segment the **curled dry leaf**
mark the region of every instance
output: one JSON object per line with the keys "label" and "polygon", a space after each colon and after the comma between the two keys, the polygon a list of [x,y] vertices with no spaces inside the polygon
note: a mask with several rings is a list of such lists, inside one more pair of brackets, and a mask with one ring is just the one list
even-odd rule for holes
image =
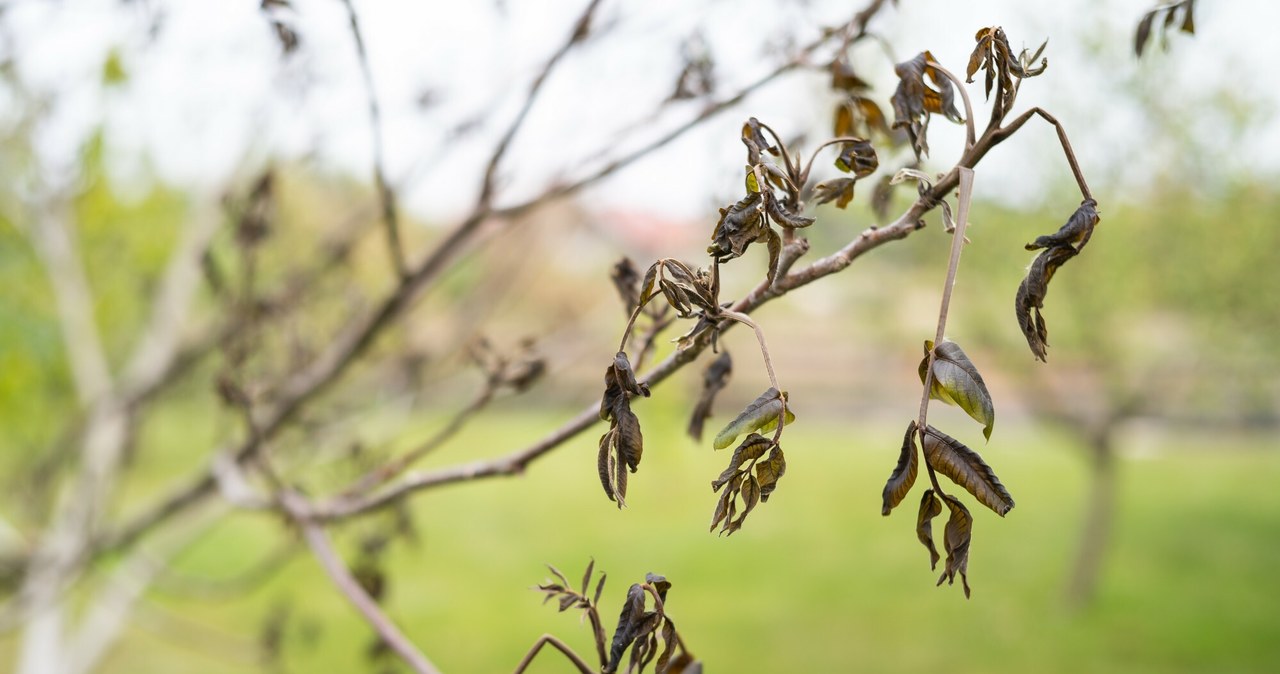
{"label": "curled dry leaf", "polygon": [[[1023,79],[1041,75],[1047,67],[1047,59],[1042,59],[1041,55],[1047,44],[1047,40],[1034,52],[1023,50],[1015,57],[1002,27],[994,26],[980,29],[975,36],[976,46],[970,57],[967,69],[967,82],[972,83],[974,76],[980,68],[986,72],[985,87],[986,98],[990,99],[994,83],[998,82],[997,103],[999,110],[1006,111],[1011,108],[1017,91],[1013,78]],[[1040,60],[1040,65],[1035,65],[1035,60]]]}
{"label": "curled dry leaf", "polygon": [[611,422],[610,429],[600,438],[597,461],[599,475],[607,496],[618,503],[619,508],[624,507],[628,469],[633,473],[637,470],[643,451],[643,439],[638,419],[630,408],[630,397],[634,395],[649,396],[648,385],[638,383],[625,353],[619,352],[605,374],[606,389],[601,405],[600,417]]}
{"label": "curled dry leaf", "polygon": [[944,545],[947,555],[944,573],[938,578],[937,586],[945,580],[952,585],[957,572],[960,576],[966,598],[970,597],[971,591],[967,581],[967,563],[971,539],[972,517],[965,506],[954,497],[946,496],[944,498],[950,511],[950,517],[945,528]]}
{"label": "curled dry leaf", "polygon": [[[895,115],[893,127],[906,129],[917,158],[929,154],[926,134],[930,114],[940,114],[954,122],[960,123],[964,121],[955,105],[955,93],[950,80],[931,64],[935,62],[931,52],[924,51],[911,60],[895,65],[895,71],[899,78],[899,84],[891,99]],[[926,81],[926,77],[934,84],[931,88]]]}
{"label": "curled dry leaf", "polygon": [[711,245],[707,251],[712,257],[722,262],[742,255],[752,242],[765,242],[769,228],[764,218],[765,206],[760,192],[753,192],[729,207],[720,209],[720,218],[713,232]]}
{"label": "curled dry leaf", "polygon": [[[784,408],[787,394],[770,387],[748,406],[716,436],[713,443],[714,449],[723,449],[729,447],[741,434],[771,430],[777,425],[778,419]],[[795,416],[787,405],[784,425],[794,422]]]}
{"label": "curled dry leaf", "polygon": [[1030,250],[1063,246],[1070,246],[1077,252],[1081,251],[1088,242],[1100,219],[1097,209],[1097,202],[1092,199],[1086,199],[1059,230],[1051,235],[1045,235],[1037,237],[1034,242],[1026,244],[1025,249]]}
{"label": "curled dry leaf", "polygon": [[779,154],[779,150],[770,144],[764,135],[759,121],[755,117],[751,117],[742,127],[742,139],[748,150],[748,164],[755,165],[761,163],[761,152],[768,152],[776,156]]}
{"label": "curled dry leaf", "polygon": [[878,166],[878,158],[874,148],[869,141],[861,139],[855,139],[840,145],[841,151],[834,163],[839,170],[848,173],[852,172],[857,178],[862,178],[874,173]]}
{"label": "curled dry leaf", "polygon": [[608,662],[602,671],[609,673],[616,672],[626,650],[635,640],[639,634],[646,619],[645,602],[645,593],[641,585],[637,583],[632,585],[627,592],[611,644]]}
{"label": "curled dry leaf", "polygon": [[717,394],[728,384],[732,371],[732,360],[728,351],[724,351],[721,355],[709,364],[703,373],[703,387],[698,400],[694,407],[688,429],[688,434],[697,441],[701,440],[705,421],[711,414],[711,409]]}
{"label": "curled dry leaf", "polygon": [[929,551],[931,558],[931,569],[936,569],[936,565],[941,557],[936,548],[932,534],[932,520],[942,512],[942,505],[932,489],[928,489],[923,494],[919,509],[917,523],[917,535],[919,540]]}
{"label": "curled dry leaf", "polygon": [[821,205],[835,200],[837,208],[844,209],[853,200],[856,182],[856,178],[845,177],[824,181],[816,185],[814,189],[814,199],[816,204]]}
{"label": "curled dry leaf", "polygon": [[[623,257],[614,265],[611,275],[611,279],[622,303],[625,312],[629,315],[640,302],[640,295],[642,278],[629,257]],[[652,283],[651,276],[648,282]]]}
{"label": "curled dry leaf", "polygon": [[910,421],[904,436],[898,463],[887,482],[882,493],[883,498],[882,515],[888,516],[894,507],[900,503],[913,486],[918,472],[918,450],[915,440],[917,426],[915,421]]}
{"label": "curled dry leaf", "polygon": [[992,399],[979,372],[958,344],[948,340],[944,341],[934,349],[932,340],[925,340],[925,356],[919,364],[918,371],[922,384],[925,380],[930,348],[934,350],[933,382],[929,396],[944,403],[958,406],[975,420],[984,425],[983,434],[989,441],[994,422],[994,409]]}
{"label": "curled dry leaf", "polygon": [[958,441],[930,425],[924,434],[923,449],[926,460],[931,467],[971,493],[974,497],[1002,517],[1014,507],[1014,500],[989,466],[984,462],[979,454]]}
{"label": "curled dry leaf", "polygon": [[[1139,22],[1135,35],[1134,44],[1135,54],[1140,58],[1151,35],[1152,27],[1159,16],[1163,13],[1164,17],[1162,23],[1161,34],[1167,48],[1169,31],[1176,23],[1181,31],[1190,34],[1195,34],[1194,11],[1195,0],[1181,0],[1160,5],[1147,12]],[[1183,14],[1180,22],[1176,19],[1180,10]]]}
{"label": "curled dry leaf", "polygon": [[837,105],[833,122],[833,133],[835,137],[855,136],[870,137],[873,131],[894,144],[896,137],[883,111],[877,103],[871,99],[860,95],[851,95],[843,102]]}
{"label": "curled dry leaf", "polygon": [[1079,253],[1088,242],[1100,218],[1096,209],[1096,202],[1087,198],[1056,234],[1042,236],[1026,246],[1030,250],[1045,247],[1045,251],[1039,254],[1032,263],[1026,276],[1020,284],[1015,299],[1015,311],[1017,319],[1032,352],[1037,359],[1044,361],[1048,344],[1047,329],[1041,312],[1050,282],[1057,269]]}
{"label": "curled dry leaf", "polygon": [[[785,463],[780,446],[759,434],[752,433],[735,449],[728,466],[712,484],[713,491],[725,490],[717,500],[717,504],[710,527],[712,532],[721,524],[721,535],[730,535],[740,529],[746,518],[759,502],[766,501],[785,469]],[[770,452],[768,459],[760,460],[766,452]],[[737,506],[741,501],[741,513]]]}

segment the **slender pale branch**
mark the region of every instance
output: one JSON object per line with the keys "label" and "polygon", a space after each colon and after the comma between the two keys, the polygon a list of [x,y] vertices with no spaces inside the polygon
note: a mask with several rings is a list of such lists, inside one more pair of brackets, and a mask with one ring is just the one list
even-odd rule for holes
{"label": "slender pale branch", "polygon": [[476,211],[489,210],[492,204],[496,182],[497,171],[511,143],[521,128],[529,112],[532,108],[544,84],[562,58],[576,45],[583,41],[587,36],[592,18],[601,0],[591,0],[578,18],[569,37],[547,61],[540,72],[534,79],[519,111],[501,138],[490,158],[486,167],[476,206]]}
{"label": "slender pale branch", "polygon": [[281,501],[297,522],[308,545],[335,586],[361,614],[383,642],[418,674],[439,674],[439,671],[381,610],[378,605],[364,590],[340,558],[322,527],[307,516],[308,505],[302,497],[291,492],[282,492]]}
{"label": "slender pale branch", "polygon": [[399,278],[403,279],[409,274],[401,241],[395,193],[386,178],[381,113],[365,45],[357,13],[351,0],[342,0],[348,12],[350,28],[355,44],[367,97],[372,144],[374,180],[380,203],[382,221],[384,225],[390,257]]}
{"label": "slender pale branch", "polygon": [[[923,389],[917,425],[917,429],[922,447],[926,441],[927,415],[934,378],[933,369],[936,350],[944,338],[949,306],[965,238],[964,234],[968,224],[968,216],[973,186],[974,172],[971,168],[961,167],[959,171],[959,190],[956,227],[952,234],[952,244],[946,279],[943,290],[933,348],[928,351]],[[935,491],[940,495],[945,495],[938,483],[932,466],[926,460],[926,466]]]}

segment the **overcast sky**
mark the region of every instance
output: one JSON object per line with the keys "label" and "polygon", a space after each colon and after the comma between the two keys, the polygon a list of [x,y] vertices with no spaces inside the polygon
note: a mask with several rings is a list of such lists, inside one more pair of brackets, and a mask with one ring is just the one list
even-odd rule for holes
{"label": "overcast sky", "polygon": [[[39,147],[49,175],[63,173],[90,128],[106,123],[113,165],[122,175],[144,175],[148,168],[179,184],[215,190],[271,157],[308,157],[321,166],[368,176],[371,150],[367,105],[344,5],[338,0],[297,0],[284,16],[302,37],[299,50],[285,59],[257,0],[198,1],[122,0],[0,0],[6,11],[3,52],[15,56],[22,78],[36,90],[58,95],[40,130]],[[1196,38],[1176,36],[1169,52],[1133,59],[1131,33],[1150,0],[1116,0],[1108,2],[902,0],[872,23],[902,61],[927,48],[954,72],[963,72],[978,27],[1002,24],[1016,48],[1048,41],[1049,72],[1024,84],[1019,105],[1042,105],[1055,113],[1071,133],[1090,181],[1118,188],[1144,184],[1161,171],[1199,170],[1201,179],[1242,170],[1280,171],[1280,89],[1272,85],[1273,26],[1280,25],[1280,2],[1199,2]],[[403,186],[402,203],[420,216],[453,217],[471,202],[488,148],[513,115],[532,76],[565,36],[585,0],[521,0],[436,3],[356,0],[383,111],[388,173]],[[574,52],[550,80],[506,162],[502,195],[510,202],[552,181],[577,176],[600,159],[678,124],[698,112],[699,102],[670,105],[655,120],[650,114],[675,85],[682,41],[699,30],[715,62],[720,94],[730,92],[771,69],[788,43],[809,41],[822,26],[836,24],[861,3],[745,0],[604,0],[594,38]],[[783,133],[818,135],[828,125],[832,101],[816,71],[780,80],[683,139],[590,191],[585,197],[596,207],[640,209],[690,218],[737,197],[744,154],[737,131],[745,117],[755,115]],[[979,194],[1033,203],[1047,188],[1070,178],[1047,126],[993,152],[980,173]],[[870,41],[855,50],[854,66],[877,86],[874,95],[886,108],[894,84],[891,61]],[[930,127],[933,169],[946,168],[959,151],[963,131],[939,119]],[[102,63],[113,49],[119,53],[129,78],[123,87],[101,87]],[[450,141],[452,130],[473,119],[481,122],[474,133]],[[983,120],[980,85],[970,89]]]}

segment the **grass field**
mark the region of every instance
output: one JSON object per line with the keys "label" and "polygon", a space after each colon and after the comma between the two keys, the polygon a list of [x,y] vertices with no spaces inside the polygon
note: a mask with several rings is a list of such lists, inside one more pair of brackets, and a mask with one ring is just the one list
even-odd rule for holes
{"label": "grass field", "polygon": [[[935,588],[925,551],[915,539],[913,497],[889,518],[879,516],[881,486],[895,463],[901,428],[803,420],[787,431],[788,471],[774,496],[730,539],[706,533],[714,501],[708,483],[728,458],[679,435],[682,424],[647,402],[639,411],[646,428],[646,453],[623,512],[613,507],[600,490],[594,467],[595,433],[568,445],[518,478],[451,487],[414,499],[421,539],[391,548],[387,610],[445,672],[508,672],[542,632],[555,632],[590,658],[589,628],[528,589],[547,577],[544,561],[579,579],[589,557],[610,574],[602,609],[611,628],[627,586],[653,570],[674,582],[667,605],[691,648],[715,672],[914,672],[936,667],[952,672],[1280,672],[1280,454],[1250,439],[1149,439],[1120,466],[1121,493],[1114,542],[1097,602],[1081,612],[1067,612],[1061,595],[1087,489],[1080,455],[1063,440],[1033,428],[999,428],[984,452],[1019,504],[1004,521],[978,506],[970,564],[971,601],[957,587]],[[121,674],[385,671],[365,659],[372,634],[328,584],[313,559],[304,553],[248,596],[195,599],[156,591],[108,662],[107,671]],[[234,514],[179,561],[183,573],[231,577],[274,548],[280,524],[263,514]],[[500,453],[555,425],[560,417],[510,411],[473,426],[436,463]],[[278,606],[290,607],[282,661],[263,667],[257,645],[265,617]],[[567,672],[559,656],[547,651],[532,672]],[[355,530],[335,531],[344,551],[353,552]],[[7,660],[14,645],[11,636],[0,644]],[[976,443],[977,431],[960,437]]]}

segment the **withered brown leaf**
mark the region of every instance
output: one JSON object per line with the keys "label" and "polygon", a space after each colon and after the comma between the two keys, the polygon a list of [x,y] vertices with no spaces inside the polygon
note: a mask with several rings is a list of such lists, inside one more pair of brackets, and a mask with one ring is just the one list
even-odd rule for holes
{"label": "withered brown leaf", "polygon": [[601,405],[600,417],[611,422],[610,428],[600,439],[597,461],[599,473],[605,493],[611,500],[615,500],[620,508],[625,505],[627,471],[636,472],[643,453],[643,439],[638,419],[630,408],[630,397],[634,395],[649,396],[648,385],[638,383],[625,352],[619,352],[615,357],[613,364],[607,368],[605,377],[606,389]]}
{"label": "withered brown leaf", "polygon": [[967,564],[971,540],[972,524],[972,517],[965,506],[953,497],[947,495],[944,499],[950,511],[950,517],[945,528],[944,543],[947,555],[944,573],[938,578],[937,586],[945,580],[952,585],[957,572],[960,576],[966,598],[970,597],[971,591],[967,581]]}
{"label": "withered brown leaf", "polygon": [[1055,234],[1036,237],[1034,242],[1025,245],[1026,250],[1033,250],[1063,246],[1070,246],[1077,252],[1081,251],[1090,239],[1100,219],[1097,209],[1097,202],[1092,199],[1085,199],[1063,226]]}
{"label": "withered brown leaf", "polygon": [[[895,114],[893,128],[905,128],[910,138],[917,158],[929,154],[926,134],[930,114],[941,114],[951,121],[959,123],[965,121],[955,106],[955,92],[949,79],[930,64],[936,61],[930,52],[924,51],[911,60],[895,65],[895,71],[899,78],[899,84],[891,99]],[[931,88],[925,80],[927,76],[935,86]]]}
{"label": "withered brown leaf", "polygon": [[939,500],[932,489],[928,489],[923,494],[919,509],[917,523],[917,537],[930,553],[931,559],[931,569],[936,569],[936,565],[941,557],[937,550],[933,540],[932,531],[932,520],[943,511]]}
{"label": "withered brown leaf", "polygon": [[990,467],[984,462],[979,454],[958,441],[930,425],[926,430],[923,440],[923,449],[926,461],[935,471],[944,475],[968,491],[981,502],[1002,517],[1014,507],[1014,500]]}
{"label": "withered brown leaf", "polygon": [[852,172],[857,178],[862,178],[874,173],[878,166],[878,158],[875,150],[868,140],[856,139],[840,145],[841,151],[834,163],[839,170],[847,173]]}
{"label": "withered brown leaf", "polygon": [[688,434],[697,441],[701,440],[705,421],[711,414],[711,410],[716,396],[728,383],[732,373],[732,360],[728,351],[723,351],[720,356],[711,362],[703,372],[703,387],[698,400],[693,409],[688,429]]}
{"label": "withered brown leaf", "polygon": [[918,471],[918,449],[915,441],[916,431],[916,423],[913,419],[909,424],[905,433],[898,463],[884,487],[883,495],[882,515],[888,516],[894,508],[903,500],[914,484]]}
{"label": "withered brown leaf", "polygon": [[814,189],[814,200],[817,205],[825,204],[834,200],[838,208],[844,209],[853,199],[856,182],[856,178],[845,177],[824,181],[816,185]]}

